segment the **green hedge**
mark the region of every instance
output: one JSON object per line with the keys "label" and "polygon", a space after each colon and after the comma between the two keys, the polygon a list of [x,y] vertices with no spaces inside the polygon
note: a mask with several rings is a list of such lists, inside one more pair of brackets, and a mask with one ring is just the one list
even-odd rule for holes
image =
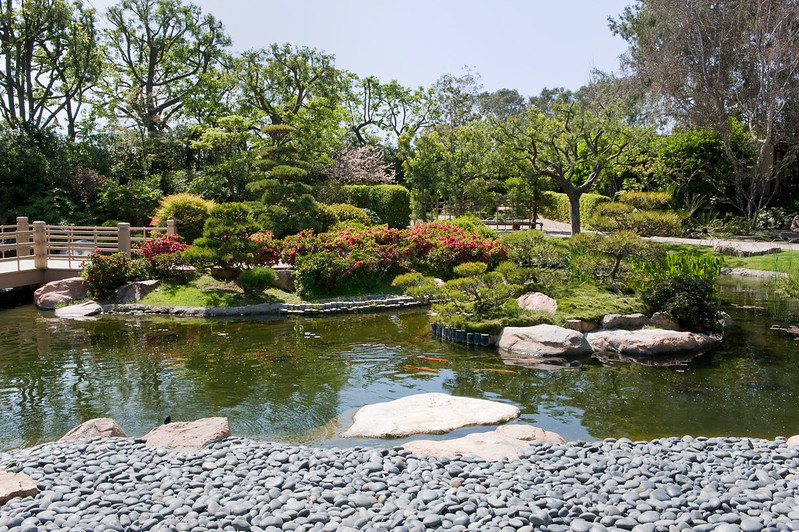
{"label": "green hedge", "polygon": [[400,229],[409,227],[410,221],[410,191],[401,185],[349,185],[344,187],[348,203],[355,206],[372,210],[378,215],[380,219],[390,227]]}
{"label": "green hedge", "polygon": [[[541,215],[549,219],[570,223],[569,204],[568,197],[563,193],[548,191],[543,193],[546,199],[545,204],[541,210]],[[610,201],[609,197],[598,194],[586,193],[580,196],[581,225],[585,224],[588,219],[595,213],[599,204]]]}
{"label": "green hedge", "polygon": [[652,192],[628,191],[618,196],[618,201],[630,205],[636,209],[643,210],[667,210],[671,208],[672,194],[666,191]]}

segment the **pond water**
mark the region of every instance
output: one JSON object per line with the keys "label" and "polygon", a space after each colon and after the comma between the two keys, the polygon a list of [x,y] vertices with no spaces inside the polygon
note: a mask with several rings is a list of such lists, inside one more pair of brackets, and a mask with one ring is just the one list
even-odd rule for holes
{"label": "pond water", "polygon": [[685,366],[665,368],[617,363],[551,370],[506,366],[494,350],[443,343],[429,336],[428,315],[419,310],[313,318],[242,320],[213,320],[144,316],[108,316],[82,321],[65,321],[29,306],[0,311],[0,450],[22,447],[56,439],[81,422],[94,417],[112,417],[132,436],[141,436],[169,415],[175,421],[227,415],[235,435],[320,446],[380,445],[386,443],[338,438],[356,409],[365,404],[395,399],[412,393],[437,392],[496,400],[520,406],[521,420],[557,432],[569,439],[589,440],[624,436],[635,440],[684,435],[729,435],[771,438],[799,433],[799,411],[794,404],[799,392],[799,341],[770,326],[799,324],[799,305],[794,301],[777,298],[767,286],[726,281],[721,292],[726,308],[738,324],[723,347],[700,357]]}

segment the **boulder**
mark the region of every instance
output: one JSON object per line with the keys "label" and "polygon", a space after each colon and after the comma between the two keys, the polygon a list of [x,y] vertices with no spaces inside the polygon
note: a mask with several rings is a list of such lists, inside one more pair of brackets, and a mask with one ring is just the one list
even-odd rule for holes
{"label": "boulder", "polygon": [[454,396],[438,393],[426,393],[413,395],[392,401],[365,406],[359,409],[354,416],[352,426],[340,434],[344,437],[379,438],[396,438],[425,433],[430,434],[442,434],[465,426],[497,424],[516,419],[520,414],[519,408],[511,405],[480,399]]}
{"label": "boulder", "polygon": [[573,330],[547,324],[528,327],[506,327],[502,330],[497,344],[499,348],[510,352],[533,357],[547,357],[580,356],[591,353],[591,347],[586,340],[583,334]]}
{"label": "boulder", "polygon": [[198,450],[212,443],[226,439],[231,435],[228,419],[224,417],[212,417],[200,419],[192,422],[175,422],[157,426],[143,437],[147,446],[163,448],[178,451],[185,451]]}
{"label": "boulder", "polygon": [[519,459],[519,452],[528,447],[532,441],[546,442],[565,443],[564,439],[556,433],[547,431],[530,425],[502,425],[494,431],[470,434],[464,437],[450,440],[416,440],[406,443],[403,448],[417,455],[424,455],[453,458],[457,455],[474,455],[486,461],[504,458],[514,460]]}
{"label": "boulder", "polygon": [[799,435],[794,435],[787,439],[786,444],[787,445],[799,445]]}
{"label": "boulder", "polygon": [[79,318],[93,316],[102,313],[102,307],[94,301],[88,301],[83,303],[59,308],[55,310],[55,316],[61,318]]}
{"label": "boulder", "polygon": [[655,312],[651,318],[651,325],[657,328],[663,329],[674,330],[681,330],[679,324],[673,320],[667,317],[661,312]]}
{"label": "boulder", "polygon": [[69,278],[50,282],[37,289],[34,293],[34,302],[37,307],[42,310],[52,310],[61,305],[67,305],[73,301],[82,299],[86,297],[86,290],[82,277],[73,277]]}
{"label": "boulder", "polygon": [[594,352],[608,351],[630,356],[642,356],[669,355],[679,353],[700,352],[715,346],[721,341],[717,338],[699,333],[677,331],[662,329],[643,329],[634,331],[620,330],[604,330],[586,333],[585,336]]}
{"label": "boulder", "polygon": [[644,314],[640,313],[633,314],[626,315],[614,314],[608,314],[603,317],[601,324],[601,329],[638,329],[651,324],[650,318]]}
{"label": "boulder", "polygon": [[122,428],[111,418],[95,418],[87,421],[77,426],[61,437],[59,441],[66,441],[70,440],[94,438],[98,437],[102,438],[113,437],[127,437]]}
{"label": "boulder", "polygon": [[122,286],[117,290],[116,299],[118,302],[125,303],[135,302],[140,300],[145,296],[157,288],[161,284],[160,280],[146,280],[144,281],[138,281]]}
{"label": "boulder", "polygon": [[289,292],[295,292],[294,269],[273,269],[277,275],[277,279],[273,281],[272,285],[284,291]]}
{"label": "boulder", "polygon": [[556,300],[540,292],[529,292],[517,298],[516,300],[520,308],[527,310],[541,311],[553,314],[557,312],[557,304]]}
{"label": "boulder", "polygon": [[35,496],[39,491],[35,481],[28,475],[21,473],[13,473],[0,471],[0,505],[4,504],[13,498]]}

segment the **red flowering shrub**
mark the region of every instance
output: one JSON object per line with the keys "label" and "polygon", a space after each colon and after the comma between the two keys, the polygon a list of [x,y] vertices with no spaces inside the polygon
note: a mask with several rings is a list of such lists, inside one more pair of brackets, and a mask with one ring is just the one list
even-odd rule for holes
{"label": "red flowering shrub", "polygon": [[89,297],[102,300],[113,300],[119,287],[135,280],[139,280],[141,276],[139,261],[130,258],[121,252],[109,255],[103,255],[97,250],[84,260],[81,273]]}
{"label": "red flowering shrub", "polygon": [[258,266],[274,266],[280,261],[281,251],[283,247],[281,241],[274,238],[274,235],[270,232],[264,232],[251,235],[249,239],[257,244],[254,254],[254,264]]}
{"label": "red flowering shrub", "polygon": [[457,265],[470,262],[482,262],[493,268],[507,257],[507,247],[497,239],[485,237],[472,230],[468,230],[446,222],[437,221],[416,225],[408,231],[409,246],[407,252],[411,267],[426,274],[447,277],[451,276],[452,270]]}
{"label": "red flowering shrub", "polygon": [[186,264],[181,255],[182,251],[192,246],[182,242],[182,238],[178,235],[162,234],[156,238],[134,246],[134,250],[143,258],[144,277],[159,279],[180,277],[186,271]]}

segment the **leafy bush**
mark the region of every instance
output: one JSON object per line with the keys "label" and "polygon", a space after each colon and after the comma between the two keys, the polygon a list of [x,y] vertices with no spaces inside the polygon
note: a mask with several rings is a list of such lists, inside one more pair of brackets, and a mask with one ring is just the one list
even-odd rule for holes
{"label": "leafy bush", "polygon": [[254,267],[256,268],[246,269],[240,272],[236,282],[243,289],[245,293],[250,294],[261,292],[273,283],[277,278],[277,273],[270,268],[260,267]]}
{"label": "leafy bush", "polygon": [[371,187],[369,194],[369,203],[368,208],[374,210],[383,222],[391,228],[396,228],[400,229],[409,227],[410,221],[410,192],[404,187],[400,185],[377,185]]}
{"label": "leafy bush", "polygon": [[[544,200],[541,207],[541,214],[546,218],[563,222],[570,222],[570,210],[568,197],[563,193],[547,191],[543,193]],[[580,206],[581,224],[587,222],[595,213],[599,205],[610,201],[609,197],[597,194],[587,193],[580,196]]]}
{"label": "leafy bush", "polygon": [[204,227],[203,236],[195,240],[194,245],[183,252],[184,259],[198,269],[205,269],[210,270],[212,274],[236,277],[243,265],[253,263],[259,245],[249,237],[258,231],[258,227],[253,220],[251,210],[243,203],[226,203],[214,206],[210,211]]}
{"label": "leafy bush", "polygon": [[176,220],[178,231],[187,243],[191,243],[202,235],[204,224],[210,210],[214,205],[213,201],[203,199],[201,196],[185,193],[163,197],[150,225],[156,225],[165,224],[168,219]]}
{"label": "leafy bush", "polygon": [[349,204],[354,205],[360,208],[370,208],[370,191],[373,186],[367,185],[348,185],[343,187],[347,200],[345,201]]}
{"label": "leafy bush", "polygon": [[89,255],[83,264],[81,275],[84,279],[84,283],[87,289],[87,296],[102,300],[111,300],[115,298],[117,289],[127,283],[141,278],[141,263],[128,257],[122,252],[109,255],[104,255],[96,252]]}
{"label": "leafy bush", "polygon": [[628,191],[618,196],[618,202],[630,205],[632,207],[639,210],[669,210],[672,202],[672,194],[667,191],[650,192],[636,191]]}
{"label": "leafy bush", "polygon": [[631,213],[628,219],[628,229],[644,237],[659,236],[674,236],[682,234],[682,219],[676,212],[670,211],[649,211],[639,210]]}
{"label": "leafy bush", "polygon": [[182,236],[163,234],[156,238],[142,243],[134,248],[143,258],[147,278],[162,279],[180,277],[187,273],[186,268],[186,263],[183,259],[182,252],[190,246],[181,242]]}
{"label": "leafy bush", "polygon": [[150,222],[152,215],[157,208],[161,197],[160,182],[155,176],[151,178],[132,180],[125,185],[115,184],[106,189],[102,196],[100,203],[100,209],[104,219],[111,219],[124,221],[129,223],[133,226],[145,226]]}
{"label": "leafy bush", "polygon": [[713,280],[684,276],[664,277],[651,282],[642,294],[642,298],[650,313],[660,312],[686,330],[714,333],[721,331],[721,325],[719,319],[719,304],[715,294],[715,284]]}
{"label": "leafy bush", "polygon": [[370,225],[375,225],[375,226],[384,224],[379,215],[374,211],[368,208],[362,208],[363,212],[369,217],[370,221]]}
{"label": "leafy bush", "polygon": [[367,213],[362,209],[353,205],[342,203],[338,203],[327,206],[328,208],[336,217],[339,222],[350,220],[353,220],[361,223],[364,225],[371,225],[371,220]]}
{"label": "leafy bush", "polygon": [[528,230],[526,231],[517,231],[503,235],[501,241],[508,249],[508,259],[515,262],[524,267],[547,268],[561,268],[566,265],[568,250],[558,246],[550,239],[546,239],[543,232],[536,230]]}
{"label": "leafy bush", "polygon": [[448,221],[452,224],[465,230],[474,232],[485,238],[490,238],[495,239],[499,237],[497,231],[488,227],[475,215],[463,215]]}

